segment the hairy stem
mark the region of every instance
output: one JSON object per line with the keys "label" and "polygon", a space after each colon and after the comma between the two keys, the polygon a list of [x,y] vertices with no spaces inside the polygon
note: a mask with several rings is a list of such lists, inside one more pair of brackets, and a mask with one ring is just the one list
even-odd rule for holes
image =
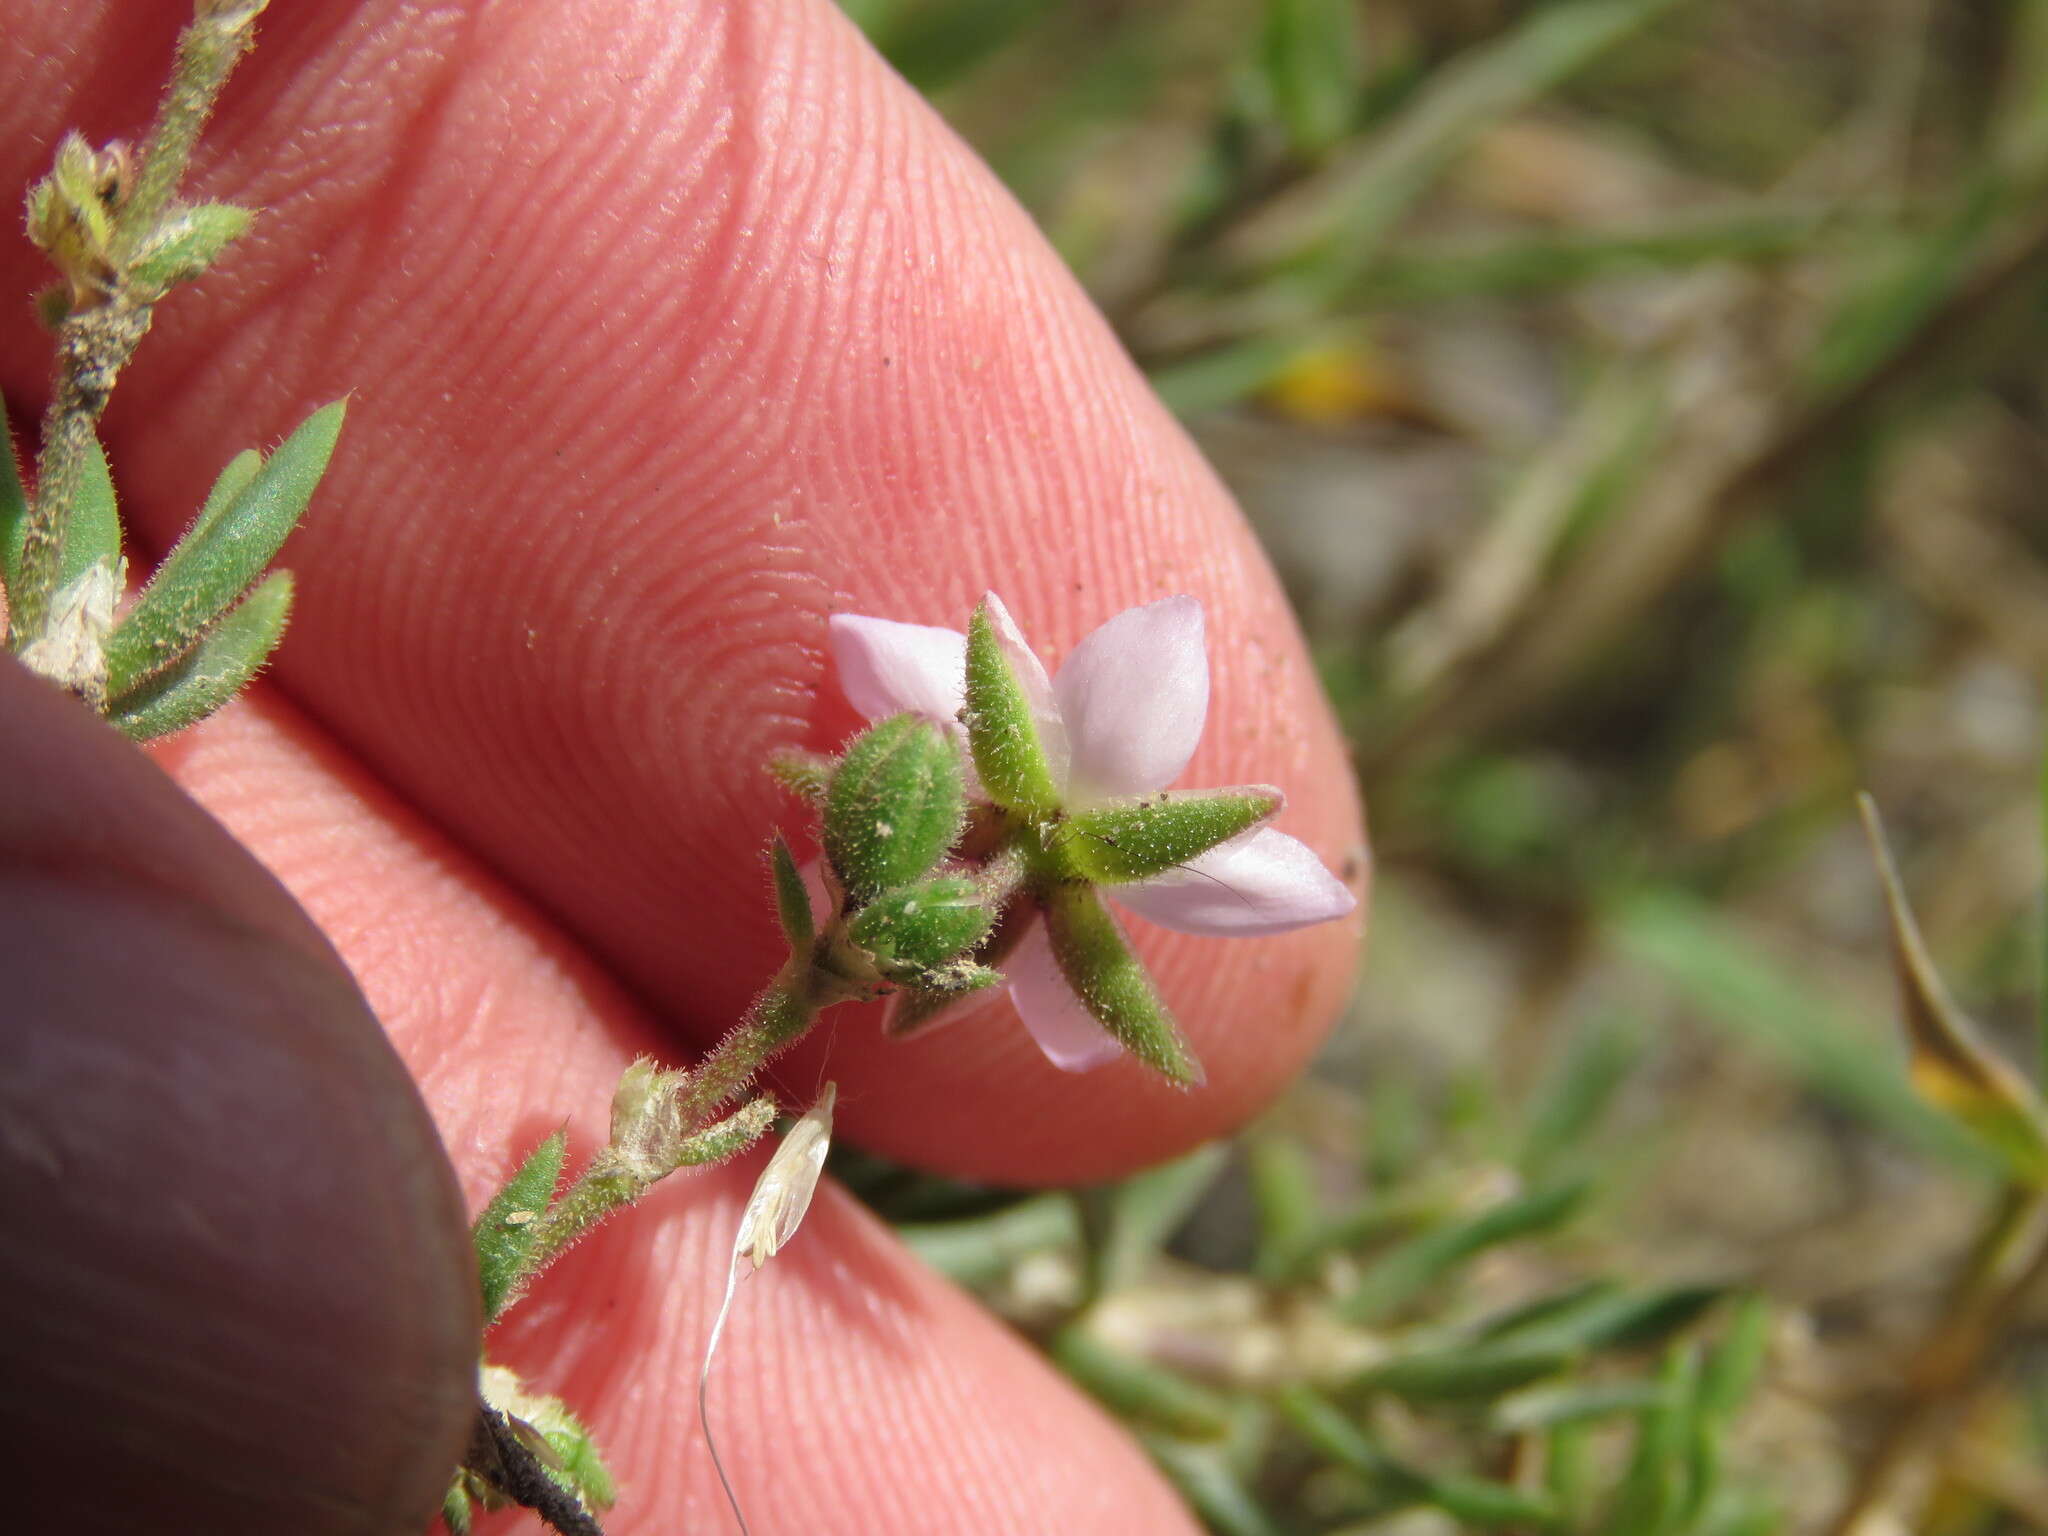
{"label": "hairy stem", "polygon": [[34,503],[25,527],[19,590],[10,594],[12,642],[16,650],[41,637],[48,626],[62,562],[65,533],[84,475],[96,427],[118,377],[149,328],[158,292],[143,292],[128,278],[128,262],[149,243],[170,211],[193,147],[230,71],[251,43],[254,20],[268,0],[198,0],[194,20],[182,35],[172,77],[151,131],[136,185],[114,216],[113,267],[104,296],[74,310],[59,324],[57,372],[43,426]]}
{"label": "hairy stem", "polygon": [[678,1165],[715,1160],[738,1150],[764,1129],[766,1123],[741,1125],[745,1112],[735,1116],[730,1135],[717,1135],[711,1123],[719,1108],[747,1085],[767,1060],[806,1032],[822,1005],[812,991],[813,972],[792,961],[761,991],[738,1023],[700,1065],[683,1075],[675,1099],[676,1162],[654,1164],[625,1158],[608,1146],[540,1221],[524,1271],[523,1285],[603,1220],[636,1200]]}

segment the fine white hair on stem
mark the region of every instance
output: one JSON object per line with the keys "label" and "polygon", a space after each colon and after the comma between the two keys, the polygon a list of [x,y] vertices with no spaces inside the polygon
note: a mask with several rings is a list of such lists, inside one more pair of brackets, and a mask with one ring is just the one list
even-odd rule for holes
{"label": "fine white hair on stem", "polygon": [[737,1230],[723,1296],[707,1342],[697,1391],[700,1427],[722,1487],[743,1536],[750,1536],[746,1520],[718,1453],[708,1418],[708,1385],[713,1361],[746,1261],[756,1271],[786,1244],[803,1220],[821,1175],[830,1141],[836,1084],[827,1082],[817,1102],[790,1128],[762,1173],[746,1205]]}

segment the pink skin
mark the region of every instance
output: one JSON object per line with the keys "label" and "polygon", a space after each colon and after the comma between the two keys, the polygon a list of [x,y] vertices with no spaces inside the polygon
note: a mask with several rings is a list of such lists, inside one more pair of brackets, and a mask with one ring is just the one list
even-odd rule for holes
{"label": "pink skin", "polygon": [[[828,5],[610,0],[463,5],[281,4],[200,155],[193,190],[264,208],[257,235],[210,280],[168,304],[106,423],[124,483],[171,489],[126,505],[143,544],[161,549],[233,449],[276,440],[314,404],[354,393],[338,461],[289,557],[303,598],[273,678],[229,715],[156,751],[159,762],[282,878],[337,946],[422,1086],[471,1204],[563,1116],[587,1149],[617,1070],[640,1049],[678,1055],[716,1038],[777,959],[760,844],[801,820],[758,771],[777,745],[832,746],[857,720],[825,666],[825,616],[839,610],[959,627],[982,590],[997,585],[1051,662],[1109,614],[1180,590],[1201,597],[1212,635],[1210,720],[1184,784],[1278,783],[1290,794],[1280,825],[1341,873],[1362,870],[1362,829],[1339,746],[1278,590],[1233,507],[1019,211]],[[742,1290],[714,1401],[757,1530],[1174,1532],[1192,1528],[1136,1452],[1008,1335],[918,1268],[846,1200],[824,1195],[788,1253]],[[1229,945],[1132,926],[1209,1074],[1200,1093],[1176,1094],[1125,1061],[1073,1078],[1043,1061],[1005,1005],[905,1046],[880,1040],[873,1015],[842,1009],[778,1073],[794,1097],[840,1082],[839,1134],[927,1167],[1028,1183],[1111,1177],[1228,1131],[1272,1098],[1318,1043],[1349,987],[1357,919]],[[621,1531],[710,1527],[718,1494],[692,1427],[695,1361],[752,1163],[676,1187],[565,1262],[509,1328],[500,1353],[590,1409],[628,1489]],[[134,133],[170,52],[175,6],[4,0],[0,18],[0,187],[40,175],[59,129]],[[46,347],[20,305],[0,314],[0,385],[17,405],[39,400]],[[418,1510],[424,1472],[376,1462],[388,1509]],[[1,291],[26,294],[42,280],[33,251],[0,244]],[[416,1299],[459,1334],[464,1304],[443,1275]],[[428,1467],[460,1430],[459,1405],[413,1459]],[[212,858],[165,834],[156,862]]]}

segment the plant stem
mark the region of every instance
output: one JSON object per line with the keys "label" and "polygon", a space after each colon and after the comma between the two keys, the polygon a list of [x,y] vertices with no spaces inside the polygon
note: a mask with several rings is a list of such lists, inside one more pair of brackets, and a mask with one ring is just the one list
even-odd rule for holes
{"label": "plant stem", "polygon": [[1994,1349],[2037,1284],[2048,1274],[2048,1191],[2008,1189],[1993,1212],[1970,1261],[1921,1344],[1910,1367],[1901,1403],[1859,1468],[1850,1495],[1830,1528],[1830,1536],[1856,1536],[1868,1519],[1898,1496],[1908,1471],[1935,1450],[1968,1401]]}
{"label": "plant stem", "polygon": [[25,528],[18,591],[10,592],[12,642],[16,651],[45,634],[55,598],[69,518],[82,483],[95,429],[118,377],[149,328],[159,292],[142,292],[128,279],[128,264],[156,235],[171,206],[199,134],[230,71],[251,44],[254,21],[269,0],[197,0],[194,20],[182,34],[172,76],[153,126],[133,191],[116,213],[111,249],[113,271],[103,298],[70,312],[58,327],[58,370],[43,424],[35,500]]}
{"label": "plant stem", "polygon": [[[743,1089],[771,1056],[800,1037],[815,1019],[823,1003],[813,990],[818,974],[792,959],[756,997],[738,1023],[697,1067],[680,1076],[675,1102],[675,1142],[679,1150],[702,1133],[722,1105]],[[522,1287],[595,1226],[638,1198],[676,1166],[629,1165],[608,1146],[540,1220],[520,1282]]]}
{"label": "plant stem", "polygon": [[228,76],[253,43],[254,23],[269,0],[196,0],[193,20],[180,37],[172,74],[147,141],[135,186],[121,213],[116,239],[116,256],[133,256],[154,231],[180,186],[193,149]]}

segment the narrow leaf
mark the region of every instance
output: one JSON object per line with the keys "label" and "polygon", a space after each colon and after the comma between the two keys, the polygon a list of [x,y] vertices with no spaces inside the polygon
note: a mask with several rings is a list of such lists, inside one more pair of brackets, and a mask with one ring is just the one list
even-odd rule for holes
{"label": "narrow leaf", "polygon": [[1545,1078],[1528,1118],[1518,1162],[1525,1177],[1542,1178],[1555,1172],[1560,1162],[1576,1152],[1599,1123],[1642,1050],[1635,1031],[1614,1016],[1596,1018],[1576,1032],[1559,1066]]}
{"label": "narrow leaf", "polygon": [[1109,1346],[1084,1324],[1073,1324],[1059,1331],[1049,1347],[1053,1360],[1070,1378],[1112,1409],[1119,1417],[1152,1425],[1173,1434],[1202,1439],[1221,1439],[1231,1428],[1229,1405],[1222,1395],[1175,1372]]}
{"label": "narrow leaf", "polygon": [[1659,1536],[1673,1529],[1691,1500],[1690,1478],[1694,1466],[1688,1454],[1697,1360],[1692,1351],[1675,1347],[1667,1356],[1659,1378],[1658,1401],[1640,1416],[1636,1446],[1604,1528],[1612,1536]]}
{"label": "narrow leaf", "polygon": [[444,1497],[440,1518],[452,1536],[469,1536],[473,1522],[473,1502],[467,1486],[468,1474],[459,1470],[452,1479]]}
{"label": "narrow leaf", "polygon": [[0,481],[0,580],[11,599],[19,589],[21,554],[26,535],[29,509],[4,400],[0,398],[0,441]]}
{"label": "narrow leaf", "polygon": [[1204,1198],[1230,1159],[1230,1146],[1224,1142],[1212,1142],[1173,1161],[1123,1180],[1107,1192],[1105,1218],[1096,1256],[1096,1282],[1098,1293],[1110,1293],[1136,1283]]}
{"label": "narrow leaf", "polygon": [[479,1214],[472,1228],[486,1326],[496,1320],[519,1286],[540,1216],[546,1213],[559,1180],[567,1148],[566,1133],[558,1131],[538,1145]]}
{"label": "narrow leaf", "polygon": [[162,226],[159,234],[135,258],[129,270],[130,279],[143,289],[160,292],[176,284],[196,278],[209,268],[230,243],[245,233],[254,220],[251,211],[225,202],[186,206]]}
{"label": "narrow leaf", "polygon": [[1120,928],[1089,885],[1060,884],[1043,899],[1047,933],[1063,976],[1087,1009],[1132,1054],[1177,1085],[1190,1086],[1202,1081],[1201,1069]]}
{"label": "narrow leaf", "polygon": [[1278,811],[1284,798],[1278,790],[1261,786],[1207,793],[1175,795],[1164,793],[1091,809],[1071,818],[1061,838],[1066,858],[1082,877],[1096,883],[1113,884],[1142,880],[1178,866],[1263,823]]}
{"label": "narrow leaf", "polygon": [[1867,1121],[1981,1172],[1995,1166],[1981,1144],[1913,1091],[1887,1048],[1852,1021],[1836,1001],[1776,964],[1732,923],[1702,902],[1671,890],[1642,891],[1608,911],[1608,931],[1623,954],[1667,975],[1700,1008],[1702,1016],[1787,1061],[1813,1089],[1864,1117]]}
{"label": "narrow leaf", "polygon": [[64,534],[60,570],[60,586],[68,585],[96,564],[103,561],[118,570],[121,557],[121,533],[115,489],[105,454],[95,435],[86,454],[83,471]]}
{"label": "narrow leaf", "polygon": [[1355,1377],[1351,1385],[1358,1390],[1385,1392],[1417,1403],[1492,1398],[1564,1370],[1581,1357],[1578,1349],[1538,1340],[1419,1351],[1381,1363]]}
{"label": "narrow leaf", "polygon": [[1311,161],[1337,142],[1351,125],[1359,93],[1359,43],[1354,0],[1268,0],[1259,60],[1271,100],[1296,155]]}
{"label": "narrow leaf", "polygon": [[262,573],[302,516],[331,456],[343,419],[346,403],[339,400],[315,412],[269,458],[236,497],[203,527],[195,526],[164,561],[128,615],[110,637],[107,649],[112,691],[118,695],[161,672],[185,655]]}
{"label": "narrow leaf", "polygon": [[1727,1293],[1724,1287],[1704,1284],[1680,1284],[1644,1292],[1626,1292],[1608,1286],[1588,1291],[1579,1302],[1499,1331],[1489,1331],[1487,1338],[1523,1344],[1542,1344],[1588,1352],[1601,1349],[1640,1347],[1660,1343],[1696,1320]]}
{"label": "narrow leaf", "polygon": [[793,954],[800,956],[808,955],[815,940],[815,923],[808,892],[786,842],[778,834],[772,842],[770,854],[779,921]]}
{"label": "narrow leaf", "polygon": [[167,671],[112,697],[108,719],[133,740],[146,741],[196,724],[232,700],[253,678],[280,641],[292,607],[293,583],[290,572],[278,571],[267,578]]}
{"label": "narrow leaf", "polygon": [[1138,1438],[1173,1487],[1199,1516],[1205,1529],[1219,1536],[1285,1536],[1283,1529],[1265,1509],[1243,1476],[1231,1464],[1222,1447],[1206,1442],[1193,1442],[1167,1433],[1139,1428]]}
{"label": "narrow leaf", "polygon": [[1470,1218],[1423,1233],[1392,1251],[1368,1269],[1342,1305],[1346,1316],[1357,1322],[1377,1321],[1417,1296],[1425,1289],[1484,1250],[1513,1239],[1554,1228],[1570,1218],[1584,1201],[1589,1187],[1585,1180],[1576,1180],[1502,1202]]}
{"label": "narrow leaf", "polygon": [[832,757],[795,749],[784,749],[771,754],[766,771],[783,789],[815,807],[822,807],[836,764]]}
{"label": "narrow leaf", "polygon": [[228,462],[216,478],[187,537],[203,534],[219,516],[240,497],[261,470],[264,462],[263,454],[254,449],[245,449]]}
{"label": "narrow leaf", "polygon": [[1926,1099],[1975,1132],[2006,1160],[2015,1178],[2037,1185],[2048,1182],[2048,1112],[2028,1080],[1983,1043],[1975,1027],[1952,1001],[1924,946],[1886,841],[1875,802],[1865,794],[1858,801],[1886,897],[1895,970],[1899,984],[1909,1049],[1909,1073],[1914,1086]]}

